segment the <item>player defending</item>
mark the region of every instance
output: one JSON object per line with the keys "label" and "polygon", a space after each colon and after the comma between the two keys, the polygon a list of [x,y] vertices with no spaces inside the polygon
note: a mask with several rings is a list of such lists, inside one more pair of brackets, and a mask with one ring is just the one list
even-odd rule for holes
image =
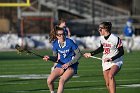
{"label": "player defending", "polygon": [[116,87],[115,78],[114,76],[118,73],[121,68],[122,64],[123,64],[122,57],[124,55],[124,51],[122,43],[120,38],[116,36],[113,34],[111,34],[111,30],[112,26],[111,22],[102,22],[99,26],[99,32],[101,36],[100,39],[100,47],[94,51],[93,51],[89,53],[85,53],[84,55],[86,58],[90,58],[89,57],[99,53],[102,52],[103,52],[102,61],[103,73],[106,84],[107,90],[108,88],[109,93],[116,93]]}
{"label": "player defending", "polygon": [[[54,34],[50,36],[50,41],[52,41],[53,51],[53,55],[56,62],[58,60],[58,64],[56,65],[54,70],[51,73],[47,80],[48,86],[50,90],[50,93],[54,93],[54,81],[59,77],[60,77],[57,93],[63,93],[64,88],[64,84],[76,73],[77,73],[78,61],[81,55],[81,53],[78,47],[73,41],[74,40],[68,39],[70,38],[65,38],[65,35],[63,29],[59,27],[56,27],[53,32],[54,32]],[[49,61],[47,60],[51,57],[49,56],[44,56],[43,60]],[[60,59],[58,59],[58,53],[60,55]]]}

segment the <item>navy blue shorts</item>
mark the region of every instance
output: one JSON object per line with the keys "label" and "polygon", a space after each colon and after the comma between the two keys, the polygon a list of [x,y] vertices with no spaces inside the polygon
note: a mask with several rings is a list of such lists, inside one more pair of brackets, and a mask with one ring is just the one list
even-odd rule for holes
{"label": "navy blue shorts", "polygon": [[[70,68],[71,66],[74,70],[74,74],[77,74],[78,66],[79,63],[77,61],[76,63],[71,65]],[[62,65],[64,64],[59,64],[59,63],[54,67],[62,68]],[[66,70],[65,69],[65,71],[66,71]]]}

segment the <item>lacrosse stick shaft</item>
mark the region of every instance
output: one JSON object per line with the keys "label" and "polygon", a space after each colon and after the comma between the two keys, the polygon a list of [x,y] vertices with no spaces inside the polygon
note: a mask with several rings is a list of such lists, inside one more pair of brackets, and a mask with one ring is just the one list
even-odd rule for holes
{"label": "lacrosse stick shaft", "polygon": [[[41,55],[31,51],[27,50],[28,52],[29,53],[30,53],[41,58],[43,58],[45,57]],[[54,57],[50,56],[48,57],[50,57],[49,60],[55,63],[59,63],[57,62],[56,62]],[[62,62],[58,62],[61,63],[62,65]]]}
{"label": "lacrosse stick shaft", "polygon": [[[31,51],[22,47],[17,44],[15,47],[19,52],[24,52],[35,55],[36,56],[42,58],[43,58],[45,57],[41,55]],[[51,56],[50,55],[48,60],[53,62],[56,63],[65,64],[62,62],[56,62],[57,59],[55,57]]]}
{"label": "lacrosse stick shaft", "polygon": [[101,60],[103,59],[98,57],[92,56],[89,57],[97,59],[100,60]]}
{"label": "lacrosse stick shaft", "polygon": [[28,53],[30,53],[41,58],[44,58],[44,56],[38,54],[28,50],[27,49]]}

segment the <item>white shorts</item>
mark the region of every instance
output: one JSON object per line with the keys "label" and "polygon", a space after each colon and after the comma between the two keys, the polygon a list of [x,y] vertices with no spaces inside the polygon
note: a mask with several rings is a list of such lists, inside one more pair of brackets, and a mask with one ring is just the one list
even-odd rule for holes
{"label": "white shorts", "polygon": [[102,66],[103,70],[104,71],[111,68],[113,65],[116,65],[120,68],[122,66],[123,62],[121,61],[119,61],[114,63],[112,62],[102,62]]}

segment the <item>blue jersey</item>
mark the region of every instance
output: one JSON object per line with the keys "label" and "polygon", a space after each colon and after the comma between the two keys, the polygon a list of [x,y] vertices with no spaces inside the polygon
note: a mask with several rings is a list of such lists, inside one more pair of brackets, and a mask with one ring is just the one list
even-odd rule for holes
{"label": "blue jersey", "polygon": [[133,37],[132,36],[134,32],[133,33],[133,28],[131,27],[125,26],[124,31],[124,35],[129,37]]}
{"label": "blue jersey", "polygon": [[73,58],[75,55],[74,50],[75,50],[79,47],[73,42],[74,41],[68,38],[66,38],[64,44],[64,45],[65,46],[61,47],[59,41],[57,40],[56,39],[53,43],[53,51],[54,51],[60,54],[60,61],[64,63],[70,62]]}

